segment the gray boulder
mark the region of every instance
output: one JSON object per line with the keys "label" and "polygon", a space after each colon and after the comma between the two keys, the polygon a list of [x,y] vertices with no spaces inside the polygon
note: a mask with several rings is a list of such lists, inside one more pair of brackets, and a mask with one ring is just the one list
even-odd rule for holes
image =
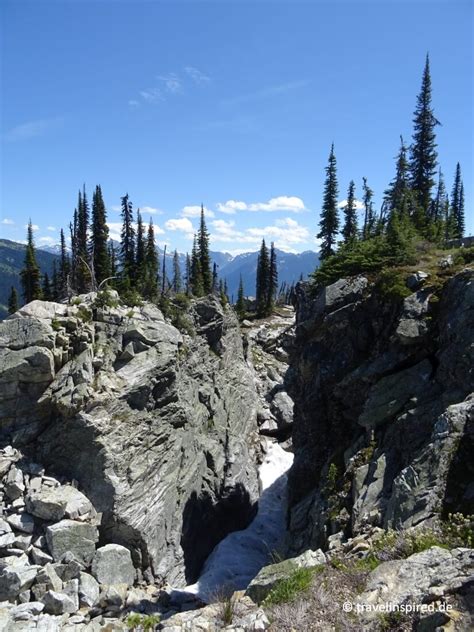
{"label": "gray boulder", "polygon": [[90,524],[65,519],[57,523],[46,528],[46,539],[49,550],[55,561],[59,562],[66,552],[70,552],[80,560],[87,564],[91,562],[95,553],[95,545],[98,540],[98,528]]}
{"label": "gray boulder", "polygon": [[63,592],[58,592],[50,590],[46,593],[42,599],[46,613],[54,615],[61,615],[65,613],[73,613],[77,611],[77,607],[73,598],[69,595]]}
{"label": "gray boulder", "polygon": [[133,585],[136,575],[129,550],[120,545],[114,544],[109,544],[97,549],[92,564],[92,573],[99,583],[107,585],[124,584],[129,586]]}
{"label": "gray boulder", "polygon": [[9,523],[4,520],[0,518],[0,548],[5,548],[10,545],[15,541],[15,536],[13,532]]}
{"label": "gray boulder", "polygon": [[0,572],[0,601],[4,601],[15,598],[24,591],[29,589],[36,577],[39,568],[35,566],[10,566],[3,568]]}
{"label": "gray boulder", "polygon": [[96,606],[99,601],[100,589],[99,583],[97,581],[93,576],[87,573],[81,572],[79,579],[79,593],[80,605],[90,608]]}
{"label": "gray boulder", "polygon": [[308,550],[302,554],[294,558],[287,559],[281,562],[263,567],[251,582],[247,588],[246,593],[255,603],[261,603],[276,585],[281,581],[289,578],[298,568],[312,568],[326,563],[326,557],[321,550],[314,551]]}
{"label": "gray boulder", "polygon": [[34,530],[35,523],[33,517],[27,513],[23,512],[20,514],[13,514],[7,517],[7,521],[15,530],[23,532],[28,534],[32,534]]}
{"label": "gray boulder", "polygon": [[93,507],[87,497],[72,486],[62,486],[54,488],[43,487],[39,492],[29,494],[26,498],[26,507],[31,514],[42,519],[50,521],[59,521],[64,517],[74,519],[90,512]]}

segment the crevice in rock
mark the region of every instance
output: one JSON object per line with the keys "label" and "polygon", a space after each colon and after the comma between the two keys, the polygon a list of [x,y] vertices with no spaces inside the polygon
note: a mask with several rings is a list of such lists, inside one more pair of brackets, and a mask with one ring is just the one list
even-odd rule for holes
{"label": "crevice in rock", "polygon": [[181,539],[180,543],[184,553],[185,579],[188,584],[194,583],[198,578],[202,567],[206,559],[216,545],[230,532],[245,529],[257,513],[257,503],[252,504],[249,492],[242,484],[239,483],[222,495],[216,503],[209,492],[193,492],[186,502],[183,513],[183,522]]}

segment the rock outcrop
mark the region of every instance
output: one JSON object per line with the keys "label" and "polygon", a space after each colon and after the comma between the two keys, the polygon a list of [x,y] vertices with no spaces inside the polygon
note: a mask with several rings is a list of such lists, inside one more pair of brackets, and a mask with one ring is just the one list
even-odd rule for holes
{"label": "rock outcrop", "polygon": [[[177,329],[151,304],[131,308],[119,306],[116,294],[80,296],[69,305],[37,301],[30,303],[0,325],[0,440],[13,446],[57,476],[77,481],[83,494],[70,488],[39,490],[32,476],[26,500],[27,515],[12,517],[18,529],[28,530],[37,519],[54,522],[45,531],[48,553],[56,563],[67,549],[89,564],[98,540],[82,517],[92,506],[101,518],[98,534],[101,544],[123,545],[130,551],[138,579],[168,581],[183,585],[195,580],[206,557],[227,532],[245,527],[254,515],[258,494],[257,467],[257,400],[251,368],[246,364],[237,319],[213,297],[195,301],[183,316],[188,334]],[[24,494],[23,476],[10,466],[4,490],[13,503]],[[7,548],[12,537],[6,526],[0,537]],[[97,568],[106,568],[108,555]],[[0,457],[0,475],[5,465]]]}
{"label": "rock outcrop", "polygon": [[313,298],[303,284],[298,287],[297,327],[286,385],[295,403],[293,438],[295,458],[289,477],[290,512],[289,547],[293,555],[308,549],[327,548],[331,535],[345,539],[374,526],[400,529],[429,524],[449,512],[474,513],[474,471],[471,457],[474,444],[474,271],[467,269],[446,281],[443,286],[431,286],[425,274],[417,273],[418,290],[404,299],[388,296],[363,277],[339,281],[321,291]]}

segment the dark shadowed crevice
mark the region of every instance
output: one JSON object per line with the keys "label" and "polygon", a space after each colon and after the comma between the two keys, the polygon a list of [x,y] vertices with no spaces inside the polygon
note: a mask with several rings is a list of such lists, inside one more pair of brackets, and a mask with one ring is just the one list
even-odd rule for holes
{"label": "dark shadowed crevice", "polygon": [[194,491],[188,499],[184,509],[181,542],[184,558],[186,583],[193,584],[198,578],[203,564],[216,545],[230,532],[246,528],[257,512],[257,503],[252,504],[249,493],[242,484],[237,484],[215,503],[208,492],[204,492],[199,495]]}

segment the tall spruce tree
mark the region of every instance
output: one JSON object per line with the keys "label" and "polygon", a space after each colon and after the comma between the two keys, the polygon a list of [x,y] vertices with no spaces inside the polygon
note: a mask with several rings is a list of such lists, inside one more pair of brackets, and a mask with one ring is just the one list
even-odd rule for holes
{"label": "tall spruce tree", "polygon": [[429,58],[427,54],[423,73],[421,89],[419,94],[413,120],[414,125],[413,140],[410,150],[410,175],[411,187],[415,192],[418,205],[421,211],[414,216],[416,228],[423,230],[428,222],[432,188],[435,183],[434,178],[437,168],[437,149],[435,128],[439,123],[434,114],[431,102],[432,93]]}
{"label": "tall spruce tree", "polygon": [[451,196],[451,236],[454,238],[460,238],[463,236],[465,228],[464,205],[464,194],[460,163],[458,162],[456,166],[455,176]]}
{"label": "tall spruce tree", "polygon": [[173,292],[176,294],[182,292],[182,281],[180,265],[179,256],[177,249],[175,249],[173,257],[173,278],[172,282]]}
{"label": "tall spruce tree", "polygon": [[135,268],[135,276],[138,288],[141,288],[143,284],[145,272],[145,231],[142,216],[138,208],[137,213],[136,245]]}
{"label": "tall spruce tree", "polygon": [[53,267],[51,285],[51,292],[52,300],[56,302],[60,300],[61,296],[60,295],[60,282],[58,270],[55,259],[53,262]]}
{"label": "tall spruce tree", "polygon": [[197,244],[199,255],[200,265],[202,280],[202,286],[204,294],[208,294],[212,292],[212,283],[211,262],[209,250],[209,233],[208,233],[205,221],[204,206],[201,204],[201,209],[200,224],[197,236]]}
{"label": "tall spruce tree", "polygon": [[358,232],[357,214],[355,192],[355,184],[352,179],[349,184],[346,204],[343,209],[344,217],[344,224],[342,233],[345,245],[351,245],[357,240]]}
{"label": "tall spruce tree", "polygon": [[407,148],[401,135],[400,137],[400,147],[399,152],[396,158],[396,173],[395,177],[384,194],[384,200],[386,204],[389,216],[392,211],[396,209],[400,210],[405,200],[410,187],[409,178],[409,168],[407,156]]}
{"label": "tall spruce tree", "polygon": [[42,297],[41,286],[41,274],[37,263],[33,232],[33,226],[30,218],[28,225],[27,232],[27,243],[25,255],[25,261],[24,266],[20,273],[21,282],[23,290],[23,296],[26,304],[33,300],[39,299]]}
{"label": "tall spruce tree", "polygon": [[235,308],[238,316],[241,321],[245,318],[246,308],[244,296],[244,288],[242,274],[240,274],[240,278],[239,282],[237,300]]}
{"label": "tall spruce tree", "polygon": [[155,242],[154,227],[152,219],[150,218],[147,234],[145,249],[145,280],[143,290],[144,296],[149,300],[155,300],[158,295],[159,271],[159,261]]}
{"label": "tall spruce tree", "polygon": [[133,223],[133,207],[131,202],[128,193],[121,198],[121,213],[122,219],[121,242],[121,247],[120,256],[122,268],[122,277],[124,285],[133,283],[135,279],[135,229]]}
{"label": "tall spruce tree", "polygon": [[276,295],[278,288],[278,280],[277,257],[275,247],[273,241],[271,244],[269,260],[268,284],[266,304],[266,315],[270,315],[274,308]]}
{"label": "tall spruce tree", "polygon": [[91,252],[94,272],[97,284],[99,284],[104,280],[110,276],[110,263],[108,247],[109,230],[107,224],[106,210],[100,185],[97,185],[93,194],[92,205],[91,238]]}
{"label": "tall spruce tree", "polygon": [[191,290],[191,259],[189,253],[186,253],[186,266],[185,279],[185,283],[186,295],[190,296]]}
{"label": "tall spruce tree", "polygon": [[12,285],[8,301],[8,312],[10,315],[14,313],[18,310],[19,306],[18,299],[18,294],[16,288]]}
{"label": "tall spruce tree", "polygon": [[79,190],[78,200],[77,221],[76,248],[76,289],[79,293],[83,293],[89,291],[91,284],[91,278],[89,264],[88,237],[89,217],[89,207],[86,193],[84,185],[82,195]]}
{"label": "tall spruce tree", "polygon": [[217,293],[218,287],[218,268],[216,262],[213,263],[212,278],[212,292],[213,294]]}
{"label": "tall spruce tree", "polygon": [[324,259],[334,254],[339,226],[339,220],[337,204],[338,189],[336,163],[336,158],[334,152],[334,144],[332,144],[326,169],[326,177],[324,189],[323,203],[320,222],[319,224],[320,228],[317,238],[322,240],[320,251],[320,258]]}
{"label": "tall spruce tree", "polygon": [[265,316],[267,312],[268,300],[270,281],[269,275],[270,271],[270,254],[263,238],[257,261],[256,282],[256,311],[258,316],[261,317]]}
{"label": "tall spruce tree", "polygon": [[204,291],[203,286],[203,280],[202,276],[200,255],[196,235],[193,241],[193,246],[191,256],[190,283],[191,291],[194,296],[199,297],[203,296]]}
{"label": "tall spruce tree", "polygon": [[78,215],[77,208],[75,208],[73,216],[73,221],[69,225],[71,245],[71,252],[70,275],[67,277],[68,281],[67,287],[68,293],[71,289],[76,288],[77,266],[77,237]]}
{"label": "tall spruce tree", "polygon": [[363,177],[363,193],[364,215],[364,222],[363,226],[362,235],[364,240],[368,239],[374,235],[375,229],[376,219],[373,207],[373,190],[368,186],[366,177]]}
{"label": "tall spruce tree", "polygon": [[68,293],[68,283],[70,283],[70,278],[71,266],[69,256],[67,250],[66,242],[64,232],[61,227],[60,234],[60,251],[59,274],[59,298],[65,298]]}
{"label": "tall spruce tree", "polygon": [[42,291],[42,296],[43,300],[47,301],[51,301],[52,299],[52,294],[51,285],[50,281],[49,276],[46,272],[43,276]]}

